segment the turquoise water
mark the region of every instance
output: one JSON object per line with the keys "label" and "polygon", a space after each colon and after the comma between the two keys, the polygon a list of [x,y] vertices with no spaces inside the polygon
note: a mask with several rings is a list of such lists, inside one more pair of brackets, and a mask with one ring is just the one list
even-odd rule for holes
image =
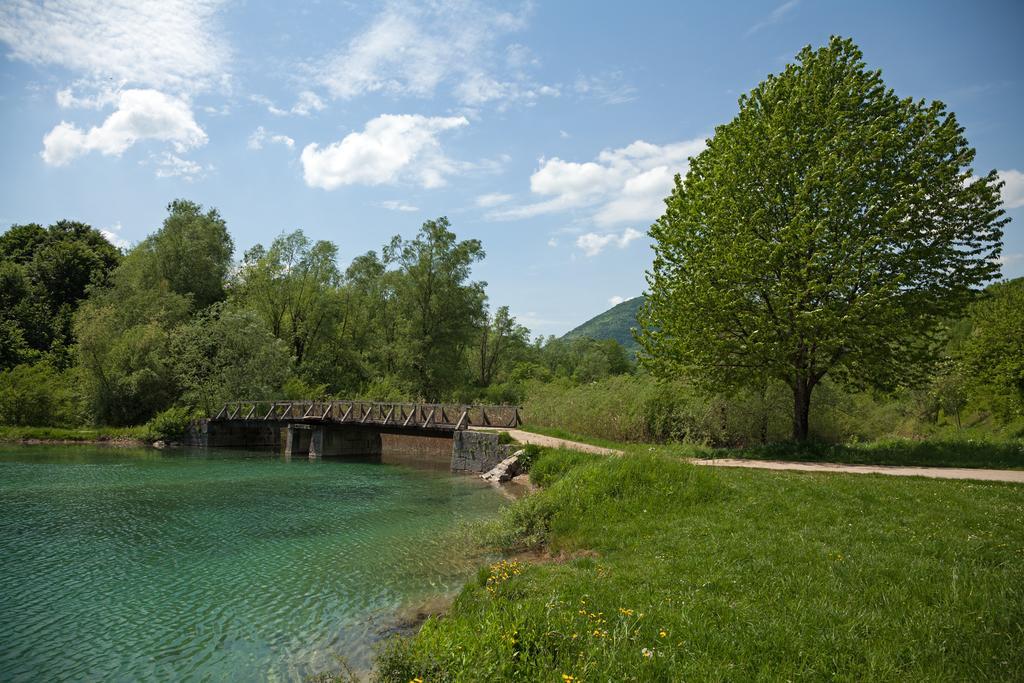
{"label": "turquoise water", "polygon": [[0,680],[299,680],[314,673],[337,668],[336,655],[344,655],[356,668],[368,665],[373,645],[397,611],[457,589],[481,560],[459,544],[458,523],[495,514],[502,498],[477,480],[389,465],[326,461],[286,461],[264,454],[166,452],[91,447],[0,447]]}

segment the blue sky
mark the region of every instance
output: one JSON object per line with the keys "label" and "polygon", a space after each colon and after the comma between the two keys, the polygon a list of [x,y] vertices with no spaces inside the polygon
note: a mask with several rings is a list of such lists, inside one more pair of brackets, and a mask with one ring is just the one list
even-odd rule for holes
{"label": "blue sky", "polygon": [[999,170],[1007,184],[1003,194],[1012,221],[1005,236],[1004,276],[1024,275],[1024,135],[1021,129],[1024,2],[663,2],[408,3],[175,0],[126,2],[54,0],[45,4],[6,0],[0,7],[0,149],[0,230],[16,223],[79,219],[105,230],[120,244],[133,244],[160,226],[168,201],[181,196],[220,209],[240,251],[293,228],[338,244],[343,266],[354,256],[379,247],[395,234],[411,236],[425,219],[447,214],[458,236],[480,238],[489,256],[474,274],[489,283],[491,305],[507,304],[535,333],[559,334],[624,298],[641,294],[652,251],[645,233],[672,181],[717,125],[735,116],[738,96],[792,59],[804,44],[822,45],[832,33],[852,37],[899,95],[942,100],[957,114],[977,152],[976,171]]}

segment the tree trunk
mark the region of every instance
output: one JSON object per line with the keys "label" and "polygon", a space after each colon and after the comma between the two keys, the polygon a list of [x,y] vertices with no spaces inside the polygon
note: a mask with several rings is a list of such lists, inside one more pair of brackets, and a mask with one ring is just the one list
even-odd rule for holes
{"label": "tree trunk", "polygon": [[809,418],[811,394],[814,385],[806,378],[796,378],[792,386],[794,399],[793,426],[792,438],[796,441],[803,442],[807,440],[809,429]]}

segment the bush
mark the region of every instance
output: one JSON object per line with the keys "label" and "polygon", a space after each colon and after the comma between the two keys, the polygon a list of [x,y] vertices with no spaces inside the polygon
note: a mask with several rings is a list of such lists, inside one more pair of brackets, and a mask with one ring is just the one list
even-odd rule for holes
{"label": "bush", "polygon": [[80,406],[78,397],[72,387],[73,380],[69,372],[59,372],[48,363],[43,362],[32,365],[20,365],[5,371],[0,371],[0,423],[19,426],[72,426],[80,423]]}
{"label": "bush", "polygon": [[194,416],[191,409],[183,407],[171,407],[154,416],[146,425],[147,430],[152,440],[179,438],[184,435],[190,422]]}
{"label": "bush", "polygon": [[540,447],[534,444],[527,444],[521,450],[518,458],[518,462],[522,471],[526,472],[530,471],[534,463],[542,453],[543,451]]}

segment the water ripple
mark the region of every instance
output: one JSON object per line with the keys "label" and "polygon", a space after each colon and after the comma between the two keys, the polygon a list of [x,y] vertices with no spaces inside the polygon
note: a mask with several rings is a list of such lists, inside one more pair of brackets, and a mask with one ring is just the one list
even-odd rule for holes
{"label": "water ripple", "polygon": [[335,654],[346,654],[356,667],[366,664],[376,632],[374,619],[435,593],[456,589],[470,567],[452,550],[450,533],[459,521],[493,513],[500,503],[498,496],[472,480],[367,463],[285,463],[273,458],[217,454],[201,457],[123,450],[3,447],[0,460],[0,680],[296,680],[333,666]]}

